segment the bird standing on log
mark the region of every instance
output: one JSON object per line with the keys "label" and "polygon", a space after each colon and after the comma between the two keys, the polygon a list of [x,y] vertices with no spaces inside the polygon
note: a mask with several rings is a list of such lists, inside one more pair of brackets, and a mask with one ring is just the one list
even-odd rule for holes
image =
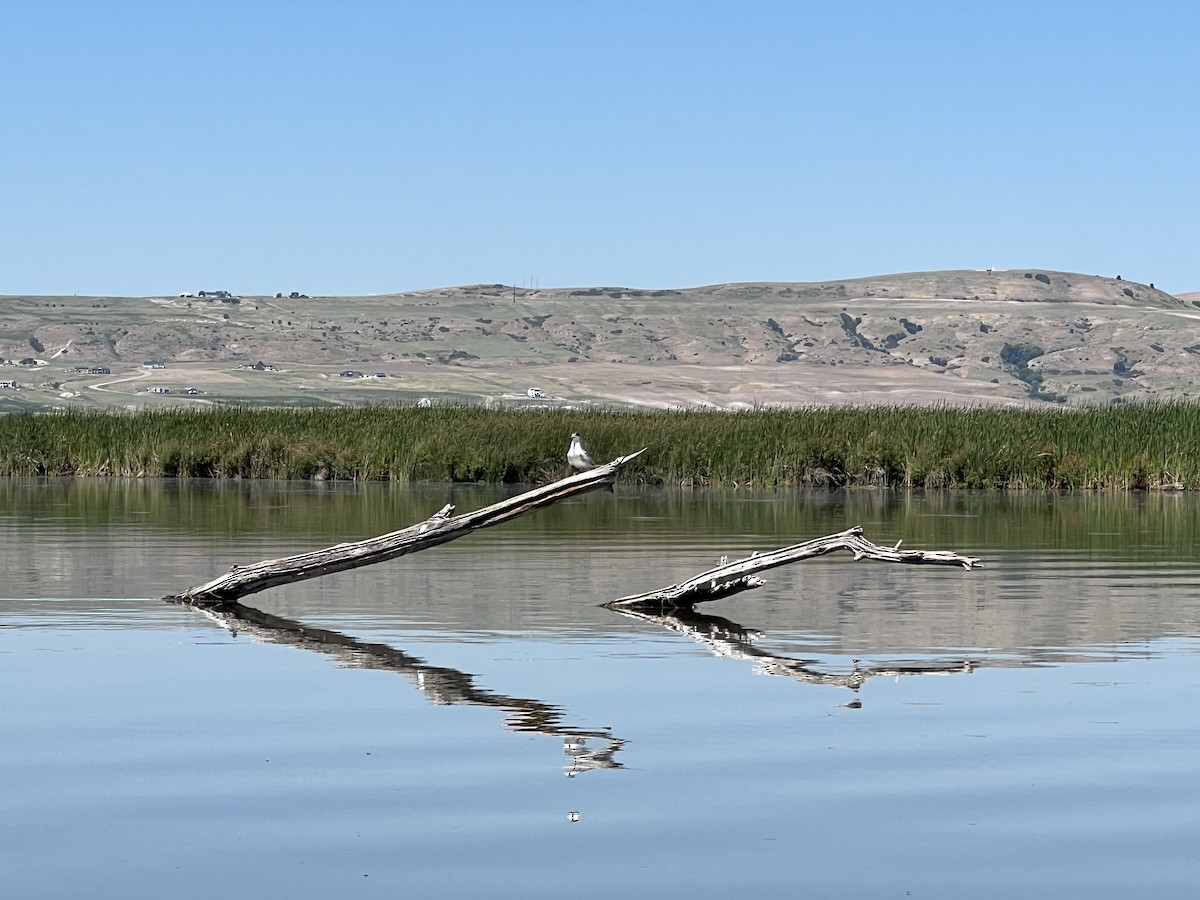
{"label": "bird standing on log", "polygon": [[587,471],[596,467],[592,458],[583,445],[579,434],[574,432],[571,436],[571,442],[567,452],[567,461],[573,469],[579,472]]}

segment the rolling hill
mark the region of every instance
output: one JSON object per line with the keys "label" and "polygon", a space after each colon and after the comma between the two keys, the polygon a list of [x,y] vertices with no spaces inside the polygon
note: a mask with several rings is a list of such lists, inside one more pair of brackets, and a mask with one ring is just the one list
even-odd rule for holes
{"label": "rolling hill", "polygon": [[[523,289],[496,283],[364,297],[5,297],[0,300],[0,381],[16,381],[16,389],[0,387],[0,409],[233,402],[285,405],[432,400],[543,405],[627,404],[669,407],[865,403],[1078,404],[1195,397],[1200,393],[1200,296],[1177,297],[1123,278],[1033,270],[910,273],[814,283],[743,283],[670,290],[607,287]],[[144,368],[149,360],[163,361],[164,369]],[[531,386],[546,397],[527,398]]]}

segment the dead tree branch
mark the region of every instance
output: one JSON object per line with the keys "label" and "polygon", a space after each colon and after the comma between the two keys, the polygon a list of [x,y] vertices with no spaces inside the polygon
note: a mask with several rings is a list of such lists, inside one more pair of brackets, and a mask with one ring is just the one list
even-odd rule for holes
{"label": "dead tree branch", "polygon": [[643,452],[642,450],[478,510],[455,516],[453,506],[448,505],[425,521],[401,530],[366,540],[341,544],[328,548],[279,559],[267,560],[244,566],[233,566],[230,571],[204,584],[163,599],[199,606],[217,606],[269,588],[384,561],[452,541],[477,529],[494,526],[569,498],[599,489],[610,488],[623,467]]}
{"label": "dead tree branch", "polygon": [[722,560],[722,564],[681,583],[645,593],[623,597],[604,605],[614,609],[687,609],[698,603],[719,599],[762,586],[765,582],[754,573],[840,550],[846,550],[853,554],[855,560],[865,559],[912,564],[949,565],[971,569],[980,566],[979,559],[947,551],[901,550],[899,542],[893,547],[879,546],[865,539],[861,527],[857,526],[843,532],[826,536],[729,563]]}

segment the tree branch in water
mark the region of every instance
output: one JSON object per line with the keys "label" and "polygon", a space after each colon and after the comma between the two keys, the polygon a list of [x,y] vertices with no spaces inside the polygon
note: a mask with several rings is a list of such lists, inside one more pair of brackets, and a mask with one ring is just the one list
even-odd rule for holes
{"label": "tree branch in water", "polygon": [[749,557],[730,563],[723,560],[718,567],[701,573],[686,581],[655,590],[610,601],[605,606],[614,609],[687,609],[697,603],[716,600],[759,587],[766,583],[754,573],[842,550],[852,553],[855,560],[866,559],[911,564],[947,565],[971,569],[982,565],[978,559],[947,551],[901,550],[899,541],[894,547],[879,546],[865,539],[862,527],[856,526],[845,531],[760,554],[756,552]]}
{"label": "tree branch in water", "polygon": [[401,530],[366,540],[341,544],[328,548],[279,559],[267,560],[244,566],[234,565],[230,571],[204,584],[163,599],[195,605],[219,605],[272,587],[385,561],[455,540],[475,530],[500,524],[566,499],[600,489],[610,489],[617,476],[626,465],[642,453],[645,449],[478,510],[455,516],[453,506],[448,505],[425,521]]}

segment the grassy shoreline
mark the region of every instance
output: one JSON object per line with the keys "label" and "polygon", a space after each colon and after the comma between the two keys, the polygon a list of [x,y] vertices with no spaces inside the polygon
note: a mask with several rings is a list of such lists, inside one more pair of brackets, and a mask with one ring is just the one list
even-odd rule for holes
{"label": "grassy shoreline", "polygon": [[742,412],[544,411],[491,410],[466,406],[181,410],[122,413],[70,412],[0,416],[0,476],[89,476],[383,480],[402,482],[540,483],[566,475],[565,452],[570,432],[580,430],[597,461],[648,446],[649,450],[626,477],[644,483],[744,486],[854,486],[997,489],[1200,489],[1200,404],[1176,403],[1053,410],[966,409],[945,407],[876,407],[746,411]]}

